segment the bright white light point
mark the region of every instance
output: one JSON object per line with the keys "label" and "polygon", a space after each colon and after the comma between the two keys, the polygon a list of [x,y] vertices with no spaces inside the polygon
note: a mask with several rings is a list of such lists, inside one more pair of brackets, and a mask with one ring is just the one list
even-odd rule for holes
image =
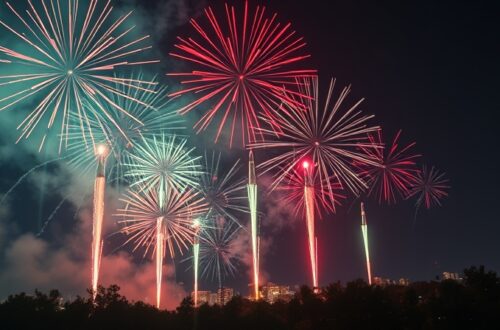
{"label": "bright white light point", "polygon": [[102,156],[106,155],[108,149],[106,145],[105,144],[101,144],[97,146],[96,151],[96,152],[98,156]]}
{"label": "bright white light point", "polygon": [[72,75],[73,74],[73,70],[68,70],[67,73],[68,75]]}
{"label": "bright white light point", "polygon": [[308,161],[304,161],[302,164],[302,165],[304,169],[308,169],[310,165],[310,164]]}
{"label": "bright white light point", "polygon": [[200,227],[201,223],[200,219],[197,218],[193,220],[193,225],[191,225],[195,228],[196,228]]}

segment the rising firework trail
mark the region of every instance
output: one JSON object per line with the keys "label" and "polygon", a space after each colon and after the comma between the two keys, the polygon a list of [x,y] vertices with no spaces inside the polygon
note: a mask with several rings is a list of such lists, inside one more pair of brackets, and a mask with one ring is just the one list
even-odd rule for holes
{"label": "rising firework trail", "polygon": [[257,204],[257,196],[258,190],[256,178],[255,165],[254,159],[252,150],[249,153],[249,164],[248,169],[249,171],[247,189],[248,197],[250,214],[251,220],[251,235],[252,249],[253,273],[254,295],[254,299],[257,300],[259,299],[259,237],[258,229],[259,229],[258,223]]}
{"label": "rising firework trail", "polygon": [[225,5],[225,19],[221,20],[209,6],[204,12],[206,20],[191,19],[191,25],[196,31],[195,36],[184,38],[179,37],[174,51],[170,55],[193,65],[196,69],[190,72],[172,73],[168,75],[182,77],[182,84],[187,87],[171,95],[192,95],[196,98],[180,110],[180,114],[187,114],[196,108],[208,109],[194,127],[199,132],[204,130],[213,122],[218,122],[215,141],[219,140],[224,127],[229,127],[229,145],[233,144],[236,134],[240,134],[242,143],[256,141],[260,134],[257,129],[267,122],[260,120],[260,114],[272,119],[268,123],[271,130],[280,131],[274,120],[275,112],[284,97],[288,103],[298,106],[295,99],[282,93],[283,87],[295,91],[295,77],[314,75],[317,71],[300,68],[301,63],[310,56],[302,53],[306,44],[302,37],[297,36],[290,23],[284,25],[277,22],[277,14],[267,15],[265,7],[258,6],[252,14],[246,1],[242,15],[233,6]]}
{"label": "rising firework trail", "polygon": [[194,306],[198,308],[198,285],[199,265],[200,237],[201,223],[199,219],[194,219],[193,223],[193,227],[195,232],[194,234],[193,251],[193,261],[194,281]]}
{"label": "rising firework trail", "polygon": [[313,165],[308,162],[310,161],[303,161],[302,165],[304,170],[304,197],[306,220],[310,258],[311,265],[311,269],[313,284],[314,289],[318,288],[318,284],[317,245],[317,239],[315,233],[315,207],[316,209],[315,195],[313,179]]}
{"label": "rising firework trail", "polygon": [[[333,197],[335,188],[331,186],[331,182],[328,178],[336,178],[343,188],[349,190],[357,195],[369,187],[353,166],[353,162],[379,166],[378,160],[365,152],[363,149],[383,148],[369,140],[368,133],[378,131],[378,126],[371,126],[367,123],[373,116],[364,114],[358,109],[362,100],[350,105],[346,105],[346,99],[350,92],[350,87],[344,87],[334,102],[333,98],[335,90],[335,80],[331,80],[324,108],[320,106],[317,78],[304,78],[297,81],[301,91],[300,95],[307,95],[307,98],[286,92],[296,101],[292,103],[284,102],[282,105],[283,111],[276,111],[277,120],[283,132],[277,136],[272,131],[264,131],[267,139],[262,142],[250,144],[249,147],[255,149],[273,149],[280,152],[276,156],[260,164],[258,168],[262,169],[262,173],[271,172],[274,178],[271,189],[275,189],[288,174],[299,166],[304,159],[308,159],[315,167],[315,171],[319,176],[319,181],[323,186],[321,191],[329,191],[329,196]],[[306,111],[298,109],[296,104],[302,104],[306,105]],[[336,200],[331,199],[332,208]]]}
{"label": "rising firework trail", "polygon": [[126,205],[117,211],[116,216],[120,217],[119,223],[125,225],[120,231],[128,236],[125,244],[133,243],[133,251],[143,248],[145,257],[151,250],[156,260],[157,290],[157,308],[161,303],[161,288],[163,261],[168,250],[171,257],[175,257],[175,251],[182,253],[192,245],[197,232],[193,225],[193,219],[202,217],[208,212],[208,206],[201,195],[193,189],[187,188],[182,191],[177,191],[170,186],[161,199],[158,189],[150,189],[136,186],[130,190],[126,196],[120,200]]}
{"label": "rising firework trail", "polygon": [[[141,101],[116,89],[116,84],[144,91],[150,90],[151,82],[125,78],[119,78],[114,75],[118,71],[145,64],[157,63],[157,60],[144,60],[140,55],[151,48],[147,43],[149,36],[133,37],[135,33],[134,25],[129,23],[131,12],[118,16],[114,15],[112,2],[95,0],[83,1],[74,0],[60,1],[27,1],[25,6],[16,7],[6,1],[6,6],[16,21],[11,23],[0,19],[0,26],[4,29],[3,33],[13,38],[10,43],[0,45],[0,63],[1,71],[10,73],[0,75],[0,86],[4,92],[0,96],[0,111],[11,109],[23,103],[34,101],[35,106],[17,127],[21,131],[19,139],[30,137],[38,126],[42,133],[40,148],[44,145],[48,132],[55,126],[59,126],[60,151],[67,136],[71,115],[82,133],[93,135],[88,123],[89,117],[102,118],[120,129],[109,112],[102,104],[107,104],[126,115],[132,116],[109,97],[109,93],[140,103]],[[95,106],[91,109],[86,109],[82,106],[85,99]],[[23,1],[15,1],[17,5]]]}
{"label": "rising firework trail", "polygon": [[364,245],[366,261],[367,275],[369,284],[371,285],[372,283],[372,279],[371,266],[369,250],[368,233],[368,227],[366,219],[366,215],[364,207],[364,203],[362,201],[361,206],[361,219],[362,221],[361,226]]}
{"label": "rising firework trail", "polygon": [[102,232],[104,217],[105,205],[104,205],[106,181],[105,176],[105,164],[108,152],[106,145],[100,145],[96,147],[96,154],[98,163],[94,189],[93,212],[93,227],[92,250],[92,287],[93,299],[95,299],[97,292],[101,257],[102,253]]}

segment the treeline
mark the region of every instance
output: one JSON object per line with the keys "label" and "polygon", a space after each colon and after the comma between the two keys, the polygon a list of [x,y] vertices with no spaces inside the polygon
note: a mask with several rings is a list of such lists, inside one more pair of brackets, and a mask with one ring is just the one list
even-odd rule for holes
{"label": "treeline", "polygon": [[90,298],[79,297],[71,301],[63,301],[59,292],[54,290],[47,294],[36,291],[34,295],[20,294],[10,296],[0,304],[0,329],[8,330],[15,329],[107,329],[167,329],[172,330],[183,329],[277,330],[282,329],[313,330],[330,329],[342,330],[371,329],[500,329],[500,280],[495,272],[485,271],[484,267],[472,267],[464,270],[464,280],[460,282],[449,280],[438,282],[420,282],[405,286],[394,285],[382,287],[368,285],[362,280],[351,282],[344,286],[337,283],[324,287],[321,293],[315,293],[305,285],[289,303],[279,302],[271,305],[263,301],[253,302],[241,297],[235,297],[224,306],[212,306],[204,305],[195,309],[190,298],[185,298],[175,311],[162,311],[142,302],[130,302],[119,293],[119,287],[100,288],[94,304]]}

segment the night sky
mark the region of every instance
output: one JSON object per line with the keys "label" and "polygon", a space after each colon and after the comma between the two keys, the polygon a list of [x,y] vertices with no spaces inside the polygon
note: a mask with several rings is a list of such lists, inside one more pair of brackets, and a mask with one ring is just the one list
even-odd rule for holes
{"label": "night sky", "polygon": [[[488,2],[476,1],[465,4],[454,1],[289,1],[249,1],[265,5],[283,22],[291,21],[295,30],[307,40],[307,51],[312,55],[308,65],[319,70],[320,82],[324,90],[332,76],[342,85],[352,84],[351,101],[364,97],[363,112],[376,115],[374,123],[381,125],[388,137],[402,129],[405,141],[416,141],[422,163],[433,165],[447,173],[452,188],[442,207],[419,211],[414,223],[415,208],[412,201],[405,201],[391,207],[380,205],[373,198],[366,201],[374,276],[394,278],[406,277],[412,280],[429,280],[445,271],[462,271],[465,267],[481,264],[500,272],[499,241],[500,221],[496,207],[499,197],[498,146],[500,131],[497,127],[500,102],[497,96],[499,86],[499,30],[498,8]],[[336,215],[327,215],[318,223],[319,277],[322,285],[339,280],[344,282],[365,276],[358,202],[345,201]],[[300,220],[287,219],[289,224],[274,226],[272,218],[264,217],[262,231],[267,243],[261,267],[270,281],[292,285],[310,283],[306,243],[305,224]],[[0,210],[0,279],[6,281],[5,273],[13,266],[9,258],[9,248],[28,233],[35,233],[60,200],[60,194],[51,192],[43,200],[42,216],[39,216],[40,193],[37,185],[27,183],[20,186]],[[157,73],[163,76],[174,64],[167,54],[172,51],[175,37],[192,32],[185,18],[199,15],[204,5],[194,1],[167,0],[129,1],[118,2],[122,6],[131,7],[138,6],[138,20],[152,20],[140,25],[154,35],[156,52],[162,56],[163,63]],[[50,155],[39,154],[25,141],[13,148],[16,136],[7,113],[0,113],[1,132],[0,137],[0,192],[4,192],[29,168],[49,159]],[[44,234],[33,240],[50,246],[49,252],[65,250],[65,235],[75,235],[74,207],[65,205],[61,208]],[[241,273],[226,283],[247,294],[248,269],[242,265]],[[20,281],[14,289],[31,291],[36,286],[50,286],[48,281]],[[191,277],[183,265],[178,265],[176,279],[190,284]],[[216,11],[224,11],[223,1],[206,1]],[[105,244],[105,253],[112,253],[116,246],[114,237]],[[0,283],[0,300],[9,292],[8,283]],[[201,148],[210,146],[201,136],[192,139]],[[245,153],[235,147],[230,158],[246,157]],[[175,89],[177,83],[164,76],[163,81]],[[257,161],[265,159],[266,154],[261,151],[257,153]],[[49,166],[46,171],[57,174],[57,166]],[[22,263],[40,262],[28,256]],[[205,280],[201,287],[216,287]],[[146,262],[136,257],[133,262],[142,264]],[[54,280],[52,287],[58,287],[58,282]]]}

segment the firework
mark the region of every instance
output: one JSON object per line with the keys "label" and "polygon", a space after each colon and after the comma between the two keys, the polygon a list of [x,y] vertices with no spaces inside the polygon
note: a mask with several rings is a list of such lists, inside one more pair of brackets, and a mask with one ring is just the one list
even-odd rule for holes
{"label": "firework", "polygon": [[101,256],[102,254],[102,230],[104,217],[105,205],[104,205],[106,181],[105,176],[105,164],[108,152],[106,145],[99,145],[96,153],[98,164],[94,188],[93,215],[93,229],[92,252],[92,286],[93,298],[95,299],[97,292]]}
{"label": "firework", "polygon": [[[346,197],[340,193],[341,185],[332,178],[328,178],[329,182],[321,182],[318,173],[314,169],[315,165],[310,160],[304,159],[301,165],[301,170],[297,169],[290,170],[276,190],[283,193],[283,201],[288,205],[293,205],[295,215],[303,214],[306,222],[308,245],[310,256],[312,279],[314,288],[318,288],[318,268],[317,245],[317,238],[315,232],[315,227],[316,215],[321,217],[323,212],[335,212],[335,206],[340,204],[340,200]],[[332,187],[331,191],[325,187]],[[332,199],[336,202],[331,203]]]}
{"label": "firework", "polygon": [[203,173],[200,178],[199,189],[209,205],[210,209],[208,217],[216,217],[220,216],[235,222],[239,225],[238,214],[247,213],[249,208],[245,206],[245,200],[244,192],[245,186],[243,180],[238,178],[238,174],[241,168],[240,162],[238,159],[230,168],[221,170],[221,154],[216,155],[214,152],[210,155],[205,152]]}
{"label": "firework", "polygon": [[199,235],[201,229],[202,229],[201,225],[202,225],[201,221],[198,219],[194,219],[193,223],[193,227],[195,231],[193,246],[193,259],[194,281],[194,306],[197,307],[198,305],[198,284],[199,264],[199,252],[200,248]]}
{"label": "firework", "polygon": [[[109,93],[140,103],[141,101],[116,89],[116,84],[144,91],[150,90],[150,82],[126,78],[118,78],[114,76],[117,71],[144,64],[156,63],[156,60],[144,60],[138,56],[152,47],[147,44],[148,35],[133,39],[134,27],[128,23],[131,12],[116,18],[110,1],[100,2],[96,0],[83,1],[69,0],[64,2],[47,0],[33,2],[28,0],[26,10],[14,8],[8,1],[6,5],[17,21],[11,25],[0,19],[0,24],[8,35],[13,38],[8,44],[0,45],[0,62],[3,72],[10,72],[0,75],[0,88],[10,87],[8,94],[0,96],[0,111],[11,108],[31,99],[35,100],[36,106],[17,127],[21,130],[19,139],[30,137],[38,126],[50,129],[56,125],[60,125],[60,150],[68,130],[70,114],[76,118],[82,133],[92,134],[88,122],[88,117],[97,112],[118,129],[120,128],[102,104],[107,104],[126,115],[130,114],[109,97]],[[92,110],[83,108],[83,100],[91,101],[96,107]],[[42,148],[47,135],[45,130],[39,147]]]}
{"label": "firework", "polygon": [[121,231],[129,236],[124,244],[133,244],[133,251],[143,247],[145,256],[151,251],[155,255],[157,280],[157,306],[160,307],[161,293],[162,270],[163,260],[168,250],[171,257],[175,257],[176,250],[182,254],[183,250],[188,249],[193,243],[198,230],[193,225],[193,220],[206,214],[208,210],[208,206],[199,192],[191,188],[187,188],[180,192],[170,186],[161,199],[159,190],[136,186],[121,200],[125,206],[117,212],[116,216],[122,218],[118,222],[124,225]]}
{"label": "firework", "polygon": [[172,136],[167,136],[163,134],[158,137],[156,135],[149,139],[143,138],[141,142],[135,145],[134,149],[127,153],[128,159],[126,165],[128,169],[124,175],[132,181],[131,186],[141,186],[147,189],[159,191],[160,201],[164,198],[165,192],[171,188],[176,192],[180,192],[189,187],[197,187],[199,182],[198,178],[202,173],[199,161],[200,157],[193,156],[194,148],[188,149],[186,145],[188,140]]}
{"label": "firework", "polygon": [[219,288],[222,288],[222,283],[225,277],[235,275],[237,263],[241,260],[241,256],[237,250],[236,241],[237,235],[241,227],[231,221],[227,221],[223,218],[219,217],[214,220],[214,225],[207,228],[201,232],[200,239],[200,268],[202,277],[209,278],[213,280],[217,280]]}
{"label": "firework", "polygon": [[[259,149],[263,148],[276,150],[279,154],[258,165],[262,173],[273,172],[274,179],[270,189],[275,189],[285,177],[305,159],[310,160],[315,166],[320,183],[325,186],[321,189],[329,191],[330,203],[335,206],[334,189],[327,178],[335,177],[343,187],[358,195],[367,185],[353,166],[354,162],[375,166],[379,166],[377,160],[362,150],[364,149],[381,148],[368,139],[368,133],[378,130],[377,126],[369,126],[368,122],[373,116],[363,114],[358,108],[363,99],[349,106],[345,106],[345,101],[350,92],[350,87],[345,87],[340,93],[336,101],[332,101],[335,88],[335,80],[331,80],[324,108],[320,108],[317,78],[305,78],[299,80],[301,94],[309,96],[306,98],[290,94],[290,96],[298,101],[294,103],[283,102],[282,107],[284,111],[277,111],[278,121],[283,133],[277,138],[272,131],[263,130],[268,137],[267,141],[250,144],[250,148]],[[308,111],[300,111],[294,104],[301,103],[306,105]]]}
{"label": "firework", "polygon": [[[109,93],[109,97],[122,108],[126,110],[131,116],[125,114],[114,107],[104,104],[104,106],[117,126],[104,118],[98,119],[89,116],[88,124],[93,134],[81,134],[79,125],[71,125],[69,129],[67,154],[70,159],[69,163],[85,173],[92,162],[92,150],[95,142],[106,143],[111,150],[107,161],[107,172],[108,180],[117,184],[124,180],[124,168],[126,151],[132,149],[134,145],[141,142],[145,139],[151,139],[156,135],[163,133],[176,131],[182,129],[182,119],[170,108],[170,100],[167,96],[166,87],[154,87],[154,93],[134,89],[128,86],[123,86],[116,84],[115,88],[123,94],[130,95],[135,99],[140,100],[140,103],[134,102],[127,98],[120,97]],[[84,102],[82,107],[94,107],[90,102]],[[132,78],[136,80],[142,80],[144,76],[140,74]]]}
{"label": "firework", "polygon": [[247,188],[247,192],[250,210],[251,222],[251,230],[252,252],[253,269],[254,283],[254,296],[255,300],[259,300],[259,239],[258,226],[257,203],[257,196],[258,190],[256,178],[254,157],[252,151],[250,151],[249,156],[249,165],[248,167],[249,171]]}
{"label": "firework", "polygon": [[367,275],[369,284],[371,285],[372,283],[371,267],[369,250],[368,233],[368,227],[366,219],[366,215],[364,207],[364,203],[361,203],[361,216],[362,222],[361,226],[364,245],[366,261]]}
{"label": "firework", "polygon": [[441,206],[441,200],[448,196],[449,184],[449,180],[445,177],[445,173],[441,172],[434,167],[428,168],[427,166],[423,166],[422,170],[418,173],[416,182],[411,188],[408,197],[415,197],[417,209],[423,205],[427,209],[429,209],[433,206]]}
{"label": "firework", "polygon": [[[205,10],[206,24],[191,18],[191,23],[199,37],[179,38],[175,49],[170,55],[194,65],[197,69],[190,72],[168,74],[172,76],[180,76],[186,88],[172,94],[174,96],[189,94],[197,98],[181,109],[180,113],[185,114],[198,107],[208,109],[194,127],[199,132],[207,128],[212,121],[219,121],[215,141],[218,141],[224,127],[230,127],[230,145],[232,145],[235,133],[239,130],[243,144],[247,141],[255,141],[257,137],[255,130],[263,123],[259,118],[259,113],[265,114],[269,118],[275,118],[275,110],[284,97],[288,103],[295,104],[295,99],[281,93],[284,86],[294,90],[294,77],[315,74],[315,70],[293,69],[309,56],[301,53],[306,45],[302,38],[296,36],[289,23],[284,25],[277,22],[276,15],[268,16],[264,7],[257,7],[252,16],[245,1],[243,16],[238,15],[234,7],[226,4],[226,21],[223,25],[210,7]],[[268,122],[273,130],[278,129],[273,120]]]}
{"label": "firework", "polygon": [[[400,145],[401,130],[399,130],[392,142],[392,144],[388,145],[384,148],[364,148],[364,151],[380,162],[380,166],[361,166],[361,175],[365,178],[369,187],[368,196],[373,195],[377,196],[379,203],[385,202],[389,204],[396,203],[398,197],[405,198],[409,193],[411,188],[417,180],[418,171],[415,160],[421,155],[413,153],[415,142],[405,145]],[[373,145],[383,145],[382,133],[381,130],[368,136]]]}

